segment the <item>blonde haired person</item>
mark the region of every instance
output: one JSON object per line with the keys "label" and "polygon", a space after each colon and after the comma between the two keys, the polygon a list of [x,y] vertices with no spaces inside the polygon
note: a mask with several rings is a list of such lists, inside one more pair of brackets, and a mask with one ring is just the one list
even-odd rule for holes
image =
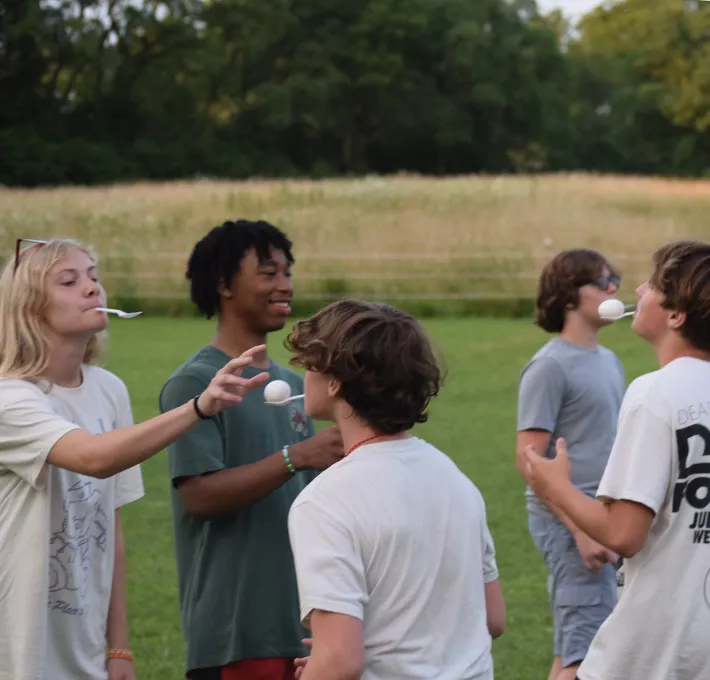
{"label": "blonde haired person", "polygon": [[[75,240],[57,239],[20,249],[22,240],[0,278],[0,559],[0,680],[135,680],[130,658],[124,588],[124,548],[117,508],[144,495],[139,464],[161,450],[195,425],[241,400],[243,395],[269,378],[264,372],[246,381],[240,372],[263,347],[252,348],[220,370],[206,389],[188,403],[138,425],[133,425],[128,390],[119,378],[96,365],[108,319],[96,308],[105,304],[105,293],[99,282],[96,260],[91,251]],[[111,648],[125,649],[127,653],[109,654]]]}

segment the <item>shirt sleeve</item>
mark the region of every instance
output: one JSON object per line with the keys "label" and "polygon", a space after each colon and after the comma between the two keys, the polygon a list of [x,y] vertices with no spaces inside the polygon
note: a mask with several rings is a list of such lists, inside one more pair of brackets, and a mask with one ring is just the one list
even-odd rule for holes
{"label": "shirt sleeve", "polygon": [[518,432],[534,429],[554,432],[555,426],[563,401],[566,381],[563,369],[556,360],[543,357],[530,362],[523,371],[519,382],[517,428]]}
{"label": "shirt sleeve", "polygon": [[499,573],[496,560],[495,548],[492,536],[486,523],[484,521],[483,530],[483,575],[485,584],[491,583],[499,579]]}
{"label": "shirt sleeve", "polygon": [[[145,494],[141,469],[140,464],[121,472],[117,475],[116,484],[115,509],[116,509],[142,498]],[[121,382],[121,390],[118,401],[118,409],[116,423],[117,428],[131,427],[134,423],[130,400],[130,396],[125,385]]]}
{"label": "shirt sleeve", "polygon": [[312,610],[319,610],[348,615],[363,621],[365,607],[369,598],[366,585],[365,569],[355,537],[334,517],[311,501],[300,502],[296,501],[289,514],[289,534],[295,563],[300,603],[301,622],[307,623]]}
{"label": "shirt sleeve", "polygon": [[627,409],[622,408],[617,435],[596,496],[602,500],[626,500],[642,504],[657,514],[666,497],[672,475],[673,433],[672,424],[661,408],[648,397]]}
{"label": "shirt sleeve", "polygon": [[27,483],[36,488],[40,488],[44,482],[42,474],[49,453],[59,439],[72,430],[80,428],[76,425],[56,414],[52,409],[44,394],[35,386],[20,380],[12,381],[7,380],[0,388],[0,468],[4,468],[19,476]]}
{"label": "shirt sleeve", "polygon": [[[208,420],[203,420],[184,434],[167,448],[170,478],[174,484],[179,478],[197,476],[225,469],[225,455],[222,434],[220,430],[221,414]],[[160,411],[165,412],[187,403],[208,386],[205,382],[194,376],[185,375],[171,378],[162,389],[160,396]]]}

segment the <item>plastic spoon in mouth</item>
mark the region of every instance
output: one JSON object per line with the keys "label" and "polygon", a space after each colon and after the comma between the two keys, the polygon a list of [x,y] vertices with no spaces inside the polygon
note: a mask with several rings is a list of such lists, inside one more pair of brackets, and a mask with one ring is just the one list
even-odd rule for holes
{"label": "plastic spoon in mouth", "polygon": [[292,401],[303,398],[305,396],[303,395],[296,395],[288,398],[284,400],[276,402],[274,401],[267,401],[266,403],[270,405],[277,406],[281,406],[286,404]]}
{"label": "plastic spoon in mouth", "polygon": [[116,314],[120,318],[124,318],[128,319],[130,318],[134,318],[142,314],[142,311],[131,313],[116,309],[100,307],[96,307],[96,311],[101,311],[103,312]]}

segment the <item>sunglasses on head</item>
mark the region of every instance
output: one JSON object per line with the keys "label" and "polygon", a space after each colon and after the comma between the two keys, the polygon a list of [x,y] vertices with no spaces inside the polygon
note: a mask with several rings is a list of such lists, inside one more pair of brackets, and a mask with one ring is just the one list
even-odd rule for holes
{"label": "sunglasses on head", "polygon": [[[28,250],[32,248],[37,248],[41,247],[49,242],[45,240],[32,239],[26,238],[18,238],[16,242],[15,257],[13,274],[17,270],[19,263],[21,254]],[[29,243],[33,244],[33,245],[21,250],[21,246],[23,242]]]}
{"label": "sunglasses on head", "polygon": [[608,291],[611,283],[618,289],[620,285],[621,281],[621,277],[613,274],[608,276],[600,276],[586,282],[582,285],[592,284],[594,285],[603,291]]}

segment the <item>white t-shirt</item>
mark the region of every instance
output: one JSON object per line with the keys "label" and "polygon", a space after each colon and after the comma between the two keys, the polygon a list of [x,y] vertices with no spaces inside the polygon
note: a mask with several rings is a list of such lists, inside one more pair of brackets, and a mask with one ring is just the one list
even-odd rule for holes
{"label": "white t-shirt", "polygon": [[639,378],[630,385],[621,410],[617,437],[598,491],[599,498],[635,501],[650,508],[656,513],[645,546],[637,555],[624,561],[624,587],[618,604],[598,632],[578,673],[580,680],[707,680],[710,676],[710,484],[710,363],[690,358],[679,358],[657,371]]}
{"label": "white t-shirt", "polygon": [[479,491],[446,455],[419,438],[412,438],[364,445],[319,475],[297,498],[289,513],[289,529],[297,576],[302,618],[306,622],[313,608],[349,615],[363,621],[366,661],[363,680],[421,679],[454,680],[492,680],[491,638],[487,626],[484,584],[498,580],[493,541],[486,525],[485,503]]}
{"label": "white t-shirt", "polygon": [[[107,480],[98,480],[59,469],[46,463],[47,454],[62,436],[80,425],[95,433],[132,422],[126,388],[117,377],[97,367],[84,367],[84,383],[77,389],[53,388],[48,396],[37,386],[22,380],[0,379],[0,547],[3,557],[0,561],[0,680],[76,680],[105,678],[105,636],[106,616],[113,563],[114,508],[143,494],[139,467]],[[84,617],[79,615],[77,604],[82,592],[106,601],[93,600]],[[105,631],[99,651],[95,629]],[[58,598],[67,604],[56,607]],[[90,676],[78,668],[90,669]]]}

